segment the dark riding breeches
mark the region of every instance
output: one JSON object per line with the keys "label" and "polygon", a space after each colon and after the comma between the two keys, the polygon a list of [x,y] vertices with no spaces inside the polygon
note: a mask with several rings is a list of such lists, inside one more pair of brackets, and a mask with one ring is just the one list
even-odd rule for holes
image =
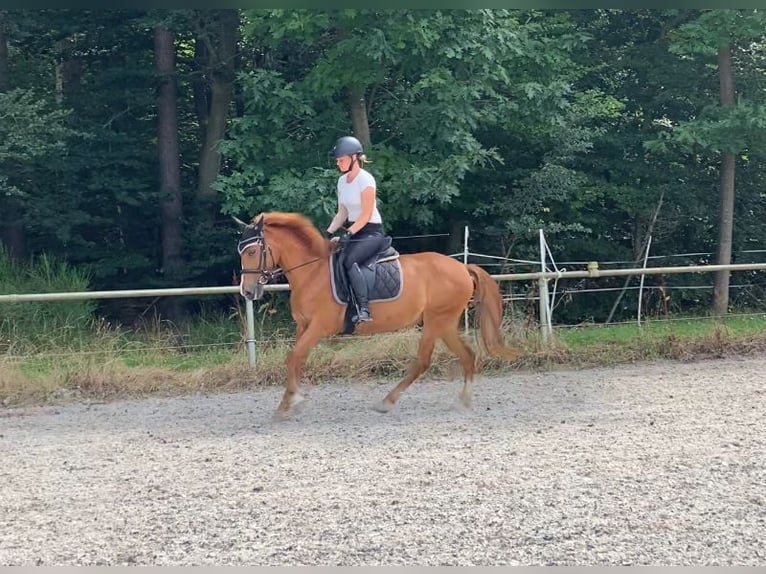
{"label": "dark riding breeches", "polygon": [[382,245],[384,238],[381,224],[369,223],[350,238],[344,249],[344,259],[343,263],[356,306],[357,312],[351,319],[355,323],[371,321],[372,319],[368,306],[369,299],[368,286],[361,270],[361,266],[376,255]]}
{"label": "dark riding breeches", "polygon": [[378,251],[382,245],[384,237],[381,224],[368,224],[350,238],[348,245],[344,248],[344,266],[346,271],[349,271],[355,263],[360,266],[366,261],[374,256]]}

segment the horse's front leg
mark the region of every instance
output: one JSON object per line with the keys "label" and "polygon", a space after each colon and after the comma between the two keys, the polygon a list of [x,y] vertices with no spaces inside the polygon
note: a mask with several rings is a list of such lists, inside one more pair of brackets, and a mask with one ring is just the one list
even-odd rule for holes
{"label": "horse's front leg", "polygon": [[304,328],[299,328],[298,335],[296,342],[286,359],[287,373],[286,386],[284,394],[277,411],[280,416],[285,417],[289,414],[292,407],[303,399],[299,392],[301,371],[311,350],[327,333],[313,325],[310,324]]}

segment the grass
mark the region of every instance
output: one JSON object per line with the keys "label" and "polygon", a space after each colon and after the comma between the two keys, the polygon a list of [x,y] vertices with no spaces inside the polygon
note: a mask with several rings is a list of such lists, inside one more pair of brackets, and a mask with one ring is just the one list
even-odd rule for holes
{"label": "grass", "polygon": [[604,326],[593,325],[589,326],[559,329],[559,336],[568,346],[577,349],[596,343],[624,342],[635,338],[651,341],[673,337],[685,339],[693,339],[711,334],[717,329],[725,329],[733,336],[743,336],[756,335],[766,329],[766,317],[755,315],[733,316],[717,320],[703,317],[672,320],[656,320],[643,323],[640,327],[634,323],[626,323]]}
{"label": "grass", "polygon": [[[3,304],[0,308],[0,406],[44,404],[75,400],[97,400],[245,389],[257,385],[283,384],[285,373],[284,361],[293,344],[293,326],[286,309],[277,310],[281,300],[265,301],[256,310],[257,367],[249,367],[244,342],[244,308],[236,297],[229,316],[203,308],[191,325],[176,327],[152,318],[129,330],[94,319],[94,302],[81,301]],[[544,370],[591,367],[660,359],[685,360],[749,354],[766,350],[766,317],[757,313],[716,320],[702,317],[690,317],[678,320],[652,320],[643,324],[587,325],[555,328],[550,341],[543,341],[536,327],[524,327],[521,321],[505,321],[506,340],[513,346],[523,348],[527,354],[512,364],[479,355],[479,367],[484,374],[501,374],[516,370]],[[316,384],[332,380],[398,379],[416,353],[420,332],[414,329],[370,337],[336,337],[321,342],[312,352],[304,370],[303,383]],[[87,291],[89,278],[70,266],[42,256],[24,265],[17,264],[0,248],[0,293]],[[457,379],[462,375],[457,361],[440,342],[425,377]],[[468,341],[478,350],[473,334]]]}
{"label": "grass", "polygon": [[551,350],[558,350],[562,361],[575,366],[588,366],[611,365],[620,363],[666,359],[677,360],[688,360],[735,355],[746,355],[764,348],[766,343],[766,317],[759,315],[743,315],[716,319],[705,317],[684,318],[672,320],[656,320],[645,322],[640,326],[636,324],[592,325],[557,328]]}
{"label": "grass", "polygon": [[[282,384],[284,380],[284,360],[293,343],[290,330],[283,326],[273,332],[266,332],[261,321],[256,368],[250,368],[237,321],[226,318],[203,318],[181,335],[156,322],[131,333],[103,324],[94,324],[92,333],[84,337],[82,328],[65,330],[32,349],[31,344],[11,345],[0,358],[0,405],[8,406],[55,403],[76,400],[105,400],[245,389],[258,385]],[[526,356],[509,365],[497,359],[479,356],[480,367],[485,374],[502,374],[519,370],[546,370],[603,366],[651,360],[694,360],[731,355],[746,355],[766,349],[766,317],[749,315],[718,320],[695,318],[671,321],[657,320],[642,324],[588,325],[555,328],[552,338],[545,345],[537,329],[525,332],[515,323],[506,322],[506,341],[527,351]],[[420,332],[413,329],[391,334],[341,337],[324,340],[311,353],[304,372],[303,384],[318,384],[332,380],[398,379],[416,352]],[[458,379],[461,375],[457,360],[439,343],[426,377]],[[467,341],[478,350],[472,334]]]}

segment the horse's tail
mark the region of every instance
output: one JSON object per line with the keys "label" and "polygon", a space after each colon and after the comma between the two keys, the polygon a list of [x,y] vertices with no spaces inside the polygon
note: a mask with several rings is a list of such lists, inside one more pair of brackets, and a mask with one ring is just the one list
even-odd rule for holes
{"label": "horse's tail", "polygon": [[485,270],[475,264],[468,264],[467,268],[474,282],[474,306],[479,327],[480,339],[485,349],[490,355],[510,360],[514,360],[525,353],[521,350],[506,346],[503,342],[501,327],[503,312],[502,298],[498,284]]}

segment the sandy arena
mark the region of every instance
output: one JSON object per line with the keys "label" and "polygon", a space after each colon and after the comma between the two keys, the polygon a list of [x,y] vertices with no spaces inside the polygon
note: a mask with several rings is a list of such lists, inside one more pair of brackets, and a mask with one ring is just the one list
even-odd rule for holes
{"label": "sandy arena", "polygon": [[453,409],[461,381],[421,380],[408,389],[392,413],[380,415],[369,408],[396,382],[340,383],[307,387],[307,399],[296,418],[282,423],[271,420],[283,388],[259,388],[242,393],[0,410],[0,565],[505,565],[765,565],[766,551],[766,358],[727,359],[691,363],[668,362],[613,368],[517,374],[503,378],[477,378],[474,410],[466,413]]}

